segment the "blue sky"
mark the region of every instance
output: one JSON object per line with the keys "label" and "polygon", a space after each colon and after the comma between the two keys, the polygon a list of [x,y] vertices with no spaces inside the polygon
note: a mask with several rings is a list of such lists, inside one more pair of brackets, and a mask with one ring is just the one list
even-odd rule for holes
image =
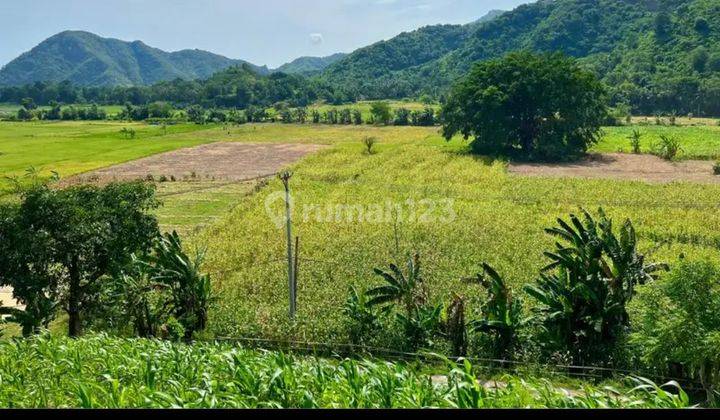
{"label": "blue sky", "polygon": [[338,52],[346,52],[424,25],[440,23],[467,23],[480,17],[492,9],[508,10],[529,0],[59,0],[0,0],[0,67],[53,34],[66,30],[85,30],[101,35],[130,41],[141,40],[149,45],[170,51],[188,48],[199,48],[228,56],[274,67],[303,55],[323,56]]}

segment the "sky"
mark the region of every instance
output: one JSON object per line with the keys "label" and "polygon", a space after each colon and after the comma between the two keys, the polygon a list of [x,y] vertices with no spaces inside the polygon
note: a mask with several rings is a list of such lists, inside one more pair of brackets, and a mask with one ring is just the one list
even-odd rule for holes
{"label": "sky", "polygon": [[324,56],[339,52],[347,52],[425,25],[443,23],[466,23],[476,20],[492,9],[509,10],[529,0],[109,0],[0,0],[0,67],[49,37],[64,30],[85,30],[102,36],[131,41],[140,40],[151,46],[170,51],[196,48],[274,68],[301,56]]}

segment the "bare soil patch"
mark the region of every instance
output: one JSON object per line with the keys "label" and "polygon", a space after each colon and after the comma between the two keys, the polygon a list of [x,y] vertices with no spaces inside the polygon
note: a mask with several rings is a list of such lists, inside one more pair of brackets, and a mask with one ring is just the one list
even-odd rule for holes
{"label": "bare soil patch", "polygon": [[103,182],[142,179],[164,177],[169,178],[173,177],[177,180],[198,180],[205,179],[239,181],[270,176],[307,155],[316,152],[326,146],[307,144],[262,144],[219,142],[169,152],[98,170],[75,177],[69,181],[73,183],[90,181]]}
{"label": "bare soil patch", "polygon": [[713,175],[713,162],[707,161],[693,161],[669,162],[653,155],[615,154],[600,154],[592,155],[578,162],[545,164],[533,163],[513,163],[509,165],[509,172],[525,176],[560,178],[611,179],[641,181],[653,183],[689,182],[713,184],[720,184],[720,176]]}

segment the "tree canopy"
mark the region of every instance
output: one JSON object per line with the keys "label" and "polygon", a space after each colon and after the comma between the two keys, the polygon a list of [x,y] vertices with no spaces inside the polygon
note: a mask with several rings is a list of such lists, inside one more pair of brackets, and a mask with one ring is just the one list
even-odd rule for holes
{"label": "tree canopy", "polygon": [[506,57],[476,64],[467,76],[455,85],[447,102],[442,109],[443,134],[447,140],[460,133],[466,140],[472,138],[472,148],[479,153],[502,154],[525,159],[558,160],[573,158],[582,154],[599,139],[600,128],[607,118],[605,91],[601,83],[591,72],[581,69],[575,60],[559,53],[549,54],[536,54],[528,52],[509,53]]}

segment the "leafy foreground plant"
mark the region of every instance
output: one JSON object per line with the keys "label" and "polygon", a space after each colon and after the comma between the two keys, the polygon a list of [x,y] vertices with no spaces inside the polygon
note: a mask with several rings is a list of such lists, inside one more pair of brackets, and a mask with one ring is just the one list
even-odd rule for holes
{"label": "leafy foreground plant", "polygon": [[646,366],[663,374],[684,375],[700,381],[706,390],[708,401],[712,403],[720,396],[720,298],[720,270],[714,265],[706,261],[681,262],[668,276],[647,287],[633,306],[636,321],[631,341]]}
{"label": "leafy foreground plant", "polygon": [[547,233],[559,238],[555,252],[544,253],[551,261],[543,271],[550,274],[542,274],[537,285],[526,286],[526,291],[540,303],[538,311],[548,340],[562,350],[570,352],[577,363],[585,363],[606,359],[607,351],[626,330],[629,325],[629,318],[626,307],[635,294],[636,286],[654,280],[654,273],[667,268],[664,264],[645,264],[645,257],[638,253],[636,233],[631,222],[627,220],[620,229],[619,238],[614,232],[612,222],[600,208],[598,221],[585,210],[583,220],[574,215],[570,215],[570,224],[558,218],[559,228],[548,229]]}
{"label": "leafy foreground plant", "polygon": [[248,350],[224,344],[197,344],[192,346],[145,339],[128,340],[96,335],[74,340],[43,335],[32,339],[0,343],[0,406],[14,408],[34,407],[183,408],[407,408],[433,407],[476,408],[511,407],[571,407],[584,408],[617,407],[688,407],[690,403],[686,394],[674,384],[660,387],[648,381],[628,380],[630,388],[616,389],[587,386],[572,396],[546,380],[522,379],[511,377],[497,378],[505,387],[488,388],[478,382],[474,368],[468,361],[461,365],[449,364],[434,381],[405,365],[378,361],[330,360],[295,357],[279,353]]}

